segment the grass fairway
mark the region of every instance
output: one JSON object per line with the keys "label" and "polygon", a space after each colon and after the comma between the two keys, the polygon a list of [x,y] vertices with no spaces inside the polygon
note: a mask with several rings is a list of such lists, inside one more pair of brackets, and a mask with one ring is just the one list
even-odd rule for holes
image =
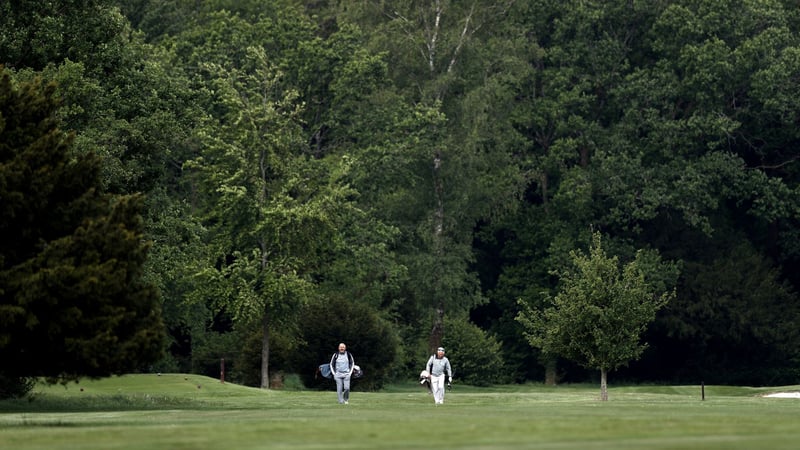
{"label": "grass fairway", "polygon": [[656,386],[610,387],[608,403],[598,401],[599,388],[589,385],[549,387],[536,385],[477,388],[456,385],[446,396],[446,404],[436,406],[424,390],[417,385],[393,386],[380,393],[359,392],[356,384],[349,405],[338,405],[334,391],[267,391],[239,386],[196,375],[168,374],[124,376],[63,386],[38,386],[34,400],[0,401],[0,449],[252,449],[261,448],[328,449],[531,448],[564,449],[794,449],[800,447],[800,400],[763,398],[760,394],[800,389],[800,385],[775,389],[706,386],[706,400],[701,402],[699,386],[676,387]]}

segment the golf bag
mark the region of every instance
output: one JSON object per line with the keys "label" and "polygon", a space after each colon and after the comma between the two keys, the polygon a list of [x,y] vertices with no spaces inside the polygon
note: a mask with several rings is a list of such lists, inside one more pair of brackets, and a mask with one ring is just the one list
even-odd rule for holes
{"label": "golf bag", "polygon": [[315,376],[315,378],[319,375],[320,375],[325,378],[331,379],[334,377],[333,376],[330,369],[330,365],[328,364],[322,364],[318,366]]}
{"label": "golf bag", "polygon": [[432,386],[430,380],[430,375],[428,371],[427,370],[423,370],[420,374],[420,384],[425,387],[426,387],[429,394],[432,394]]}
{"label": "golf bag", "polygon": [[[331,367],[330,364],[320,364],[316,370],[315,379],[318,375],[328,379],[333,379],[333,375],[331,371]],[[352,378],[356,379],[363,377],[363,370],[357,365],[352,365]]]}

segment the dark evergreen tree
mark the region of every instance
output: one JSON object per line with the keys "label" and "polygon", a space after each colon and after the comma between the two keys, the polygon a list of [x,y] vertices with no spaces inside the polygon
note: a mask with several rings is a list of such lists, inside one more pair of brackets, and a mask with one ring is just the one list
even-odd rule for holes
{"label": "dark evergreen tree", "polygon": [[70,151],[72,137],[58,129],[55,114],[54,86],[37,82],[14,85],[9,74],[0,70],[0,235],[4,237],[0,243],[0,355],[2,376],[10,379],[37,376],[66,380],[87,376],[96,377],[141,370],[160,356],[164,337],[158,291],[142,279],[142,269],[149,245],[142,237],[141,200],[140,196],[111,196],[100,191],[100,160],[93,154],[73,155]]}

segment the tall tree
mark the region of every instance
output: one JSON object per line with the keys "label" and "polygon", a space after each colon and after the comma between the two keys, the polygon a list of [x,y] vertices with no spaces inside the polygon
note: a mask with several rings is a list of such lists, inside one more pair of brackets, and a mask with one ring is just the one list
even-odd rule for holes
{"label": "tall tree", "polygon": [[121,194],[143,193],[145,234],[153,243],[145,268],[145,278],[159,287],[164,305],[162,311],[174,341],[181,340],[186,322],[195,321],[191,308],[181,304],[189,284],[183,283],[202,249],[199,245],[197,219],[190,216],[191,186],[182,179],[181,164],[192,155],[193,143],[189,138],[202,115],[197,107],[198,91],[192,90],[181,65],[175,63],[172,49],[144,44],[142,33],[132,30],[111,1],[81,1],[60,0],[51,2],[1,2],[0,20],[5,31],[0,34],[0,63],[15,68],[15,79],[31,80],[39,76],[57,83],[56,93],[62,101],[57,112],[61,128],[75,134],[73,149],[76,153],[90,153],[100,155],[102,188],[107,192]]}
{"label": "tall tree", "polygon": [[56,128],[54,86],[37,82],[14,85],[9,75],[0,68],[0,215],[0,232],[3,236],[0,252],[0,354],[4,362],[1,372],[11,377],[43,376],[59,379],[73,379],[83,376],[106,376],[144,369],[161,355],[164,336],[158,291],[143,279],[143,269],[149,244],[144,238],[141,215],[142,199],[137,196],[112,196],[102,192],[99,178],[100,160],[92,154],[71,154],[72,137]]}
{"label": "tall tree", "polygon": [[337,213],[346,192],[330,182],[322,164],[307,156],[298,121],[299,108],[296,91],[283,88],[280,72],[270,65],[263,48],[249,47],[245,69],[225,68],[211,64],[205,68],[217,74],[212,86],[217,96],[216,105],[224,114],[212,119],[201,136],[205,147],[201,157],[187,164],[187,168],[197,170],[200,184],[207,196],[206,217],[217,261],[203,273],[205,279],[217,288],[219,306],[228,309],[237,321],[259,320],[262,330],[261,388],[269,388],[270,333],[273,327],[291,325],[290,316],[298,311],[298,305],[312,298],[313,284],[310,279],[311,270],[335,242]]}
{"label": "tall tree", "polygon": [[620,270],[618,257],[608,257],[602,247],[600,233],[595,232],[588,256],[578,251],[571,252],[574,268],[558,275],[563,283],[558,293],[543,311],[528,307],[519,314],[518,319],[526,328],[526,336],[532,346],[542,349],[545,353],[565,356],[589,368],[600,370],[601,377],[601,400],[608,401],[607,382],[608,372],[637,359],[646,347],[641,341],[641,335],[660,309],[674,296],[674,292],[663,290],[649,281],[647,271],[660,268],[658,258],[654,259],[642,251],[637,252],[636,258]]}
{"label": "tall tree", "polygon": [[[627,4],[604,4],[602,8],[593,2],[535,2],[516,2],[503,26],[492,30],[514,45],[494,51],[505,56],[497,65],[504,70],[495,76],[495,95],[483,102],[487,111],[483,129],[493,130],[486,139],[493,144],[506,141],[524,193],[512,213],[482,226],[479,243],[491,260],[481,264],[492,304],[474,311],[473,317],[502,335],[507,344],[502,347],[509,361],[517,361],[517,368],[528,376],[534,375],[529,346],[518,338],[521,330],[514,318],[519,308],[515,300],[521,296],[542,303],[540,292],[550,291],[555,287],[549,271],[564,264],[575,243],[585,238],[590,225],[602,211],[596,210],[590,168],[604,134],[603,127],[607,90],[618,81],[626,62],[626,41],[637,39],[635,31],[629,24],[640,19]],[[545,367],[545,381],[554,384],[556,377],[556,360],[550,356],[538,355]]]}
{"label": "tall tree", "polygon": [[514,176],[508,177],[506,148],[481,141],[461,116],[470,114],[460,95],[481,85],[492,60],[485,61],[478,57],[482,44],[492,25],[501,21],[512,1],[477,1],[466,4],[442,0],[431,1],[341,4],[341,21],[354,21],[370,33],[372,50],[388,53],[393,83],[404,102],[417,108],[408,108],[409,119],[404,124],[407,130],[413,116],[419,127],[414,130],[415,139],[382,148],[383,154],[392,154],[391,159],[402,164],[400,172],[406,177],[390,176],[391,184],[383,184],[384,200],[392,202],[402,197],[412,199],[403,209],[394,213],[384,209],[382,218],[403,231],[402,254],[413,282],[406,291],[430,312],[429,350],[438,346],[443,340],[445,314],[451,312],[457,315],[484,302],[477,277],[471,267],[474,260],[471,247],[473,230],[477,222],[490,216],[497,204],[504,204],[516,187]]}

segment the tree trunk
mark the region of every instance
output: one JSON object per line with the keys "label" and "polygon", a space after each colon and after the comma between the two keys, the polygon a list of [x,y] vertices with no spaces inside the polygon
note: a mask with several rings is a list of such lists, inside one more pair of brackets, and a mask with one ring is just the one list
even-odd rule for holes
{"label": "tree trunk", "polygon": [[540,177],[541,188],[542,196],[542,201],[544,209],[545,214],[549,214],[548,187],[549,189],[548,182],[548,177],[547,173],[542,173]]}
{"label": "tree trunk", "polygon": [[590,150],[588,146],[584,145],[580,148],[579,152],[580,156],[580,166],[586,168],[584,167],[588,167],[590,155],[589,152]]}
{"label": "tree trunk", "polygon": [[544,364],[545,368],[545,386],[555,386],[557,383],[557,357],[547,357],[547,358]]}
{"label": "tree trunk", "polygon": [[[442,162],[440,153],[437,151],[434,157],[433,164],[434,194],[436,201],[436,208],[434,212],[433,239],[434,264],[438,266],[443,261],[444,247],[444,204],[443,183],[441,177],[441,170]],[[444,331],[444,315],[445,311],[444,298],[444,293],[441,287],[442,279],[440,273],[443,269],[440,267],[434,267],[432,272],[435,278],[432,284],[436,307],[429,342],[433,355],[443,341]]]}
{"label": "tree trunk", "polygon": [[437,305],[434,320],[429,339],[429,343],[431,354],[436,354],[436,349],[442,345],[444,333],[444,326],[443,322],[444,318],[444,308],[441,302]]}
{"label": "tree trunk", "polygon": [[607,401],[608,399],[607,382],[607,370],[605,369],[601,369],[601,391],[600,400],[603,401]]}
{"label": "tree trunk", "polygon": [[262,340],[261,363],[261,389],[269,389],[269,335],[270,337],[269,328],[269,319],[266,310],[262,319]]}

